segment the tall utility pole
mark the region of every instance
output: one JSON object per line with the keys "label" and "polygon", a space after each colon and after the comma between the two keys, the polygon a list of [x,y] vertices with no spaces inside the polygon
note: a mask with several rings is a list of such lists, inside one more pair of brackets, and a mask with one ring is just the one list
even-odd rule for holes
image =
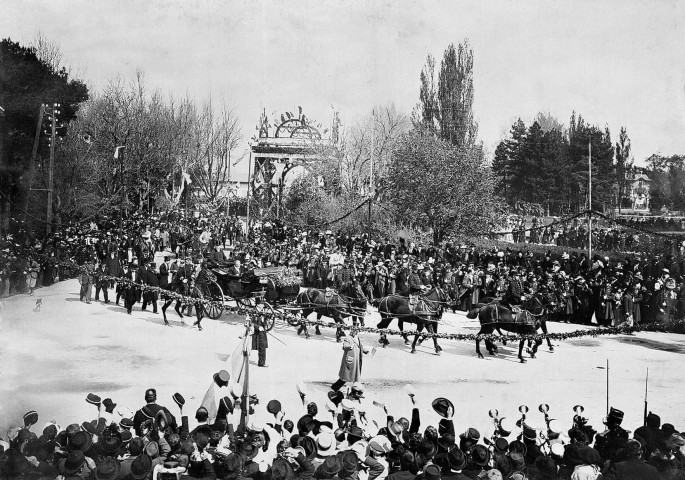
{"label": "tall utility pole", "polygon": [[246,237],[249,238],[250,226],[250,198],[251,198],[250,194],[251,186],[252,164],[252,150],[250,150],[248,168],[248,173],[247,196],[247,201],[246,224],[247,222],[246,229]]}
{"label": "tall utility pole", "polygon": [[52,217],[53,213],[52,211],[53,189],[54,183],[53,179],[54,165],[55,137],[56,139],[56,124],[57,116],[60,112],[58,109],[61,105],[54,102],[51,112],[51,128],[50,153],[48,179],[47,198],[46,229],[46,233],[51,234]]}
{"label": "tall utility pole", "polygon": [[369,186],[369,193],[368,214],[369,230],[371,227],[372,205],[373,198],[375,193],[374,182],[374,160],[375,138],[375,110],[372,110],[372,121],[371,142],[370,163]]}
{"label": "tall utility pole", "polygon": [[588,237],[588,265],[591,269],[592,259],[592,212],[592,172],[591,141],[589,138],[588,143],[589,152],[588,169],[589,178],[588,195]]}
{"label": "tall utility pole", "polygon": [[29,175],[27,193],[26,195],[23,216],[23,221],[26,221],[29,206],[30,194],[35,174],[35,163],[39,144],[41,129],[45,111],[45,104],[41,104],[39,111],[39,118],[37,124],[32,153],[31,162],[29,166]]}

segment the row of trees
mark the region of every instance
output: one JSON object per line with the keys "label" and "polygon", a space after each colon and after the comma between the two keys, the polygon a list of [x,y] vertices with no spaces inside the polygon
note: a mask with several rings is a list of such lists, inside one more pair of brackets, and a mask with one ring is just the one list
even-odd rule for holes
{"label": "row of trees", "polygon": [[[99,214],[108,215],[128,210],[171,206],[188,200],[188,189],[182,188],[192,181],[195,192],[205,201],[219,204],[226,196],[231,165],[240,159],[236,152],[241,145],[242,135],[237,117],[227,103],[199,102],[189,98],[175,98],[147,88],[141,73],[131,81],[114,79],[101,91],[94,93],[61,64],[62,55],[58,46],[39,35],[30,47],[25,47],[7,38],[0,43],[0,103],[4,110],[0,151],[0,188],[3,224],[6,229],[8,217],[27,217],[40,222],[45,216],[50,143],[49,124],[38,125],[42,104],[59,104],[57,138],[55,144],[53,207],[57,222],[62,218],[82,219]],[[38,140],[34,158],[34,140]]]}
{"label": "row of trees", "polygon": [[231,164],[237,160],[236,153],[242,138],[238,120],[228,104],[198,103],[189,98],[164,97],[159,91],[148,92],[141,74],[132,82],[120,80],[114,81],[82,106],[78,119],[73,122],[59,150],[61,207],[64,213],[86,215],[110,212],[121,207],[150,211],[155,204],[160,207],[172,206],[188,200],[189,189],[184,188],[190,181],[205,201],[215,202],[225,197]]}
{"label": "row of trees", "polygon": [[511,205],[526,202],[543,206],[544,210],[554,214],[572,213],[588,207],[588,159],[591,147],[592,159],[592,207],[599,210],[620,205],[620,201],[626,188],[625,175],[632,167],[632,160],[630,156],[630,142],[625,128],[621,129],[618,141],[614,146],[608,126],[603,129],[585,122],[582,115],[571,114],[568,128],[564,129],[559,122],[546,115],[539,115],[528,128],[520,118],[512,125],[509,136],[499,144],[495,151],[492,168],[497,177],[497,192]]}

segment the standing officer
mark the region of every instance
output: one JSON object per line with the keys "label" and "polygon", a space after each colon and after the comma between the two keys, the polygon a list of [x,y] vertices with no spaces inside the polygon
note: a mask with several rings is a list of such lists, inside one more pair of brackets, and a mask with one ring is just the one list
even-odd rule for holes
{"label": "standing officer", "polygon": [[[152,261],[146,271],[145,282],[148,286],[155,287],[160,287],[160,281],[158,275],[156,271],[156,264]],[[156,290],[151,290],[145,292],[143,296],[143,304],[142,309],[146,311],[147,304],[151,302],[153,309],[153,313],[156,314],[158,313],[157,309],[158,293]]]}
{"label": "standing officer", "polygon": [[258,367],[269,367],[266,363],[266,350],[268,347],[268,342],[264,317],[260,315],[254,315],[251,319],[253,329],[252,336],[252,350],[258,350]]}

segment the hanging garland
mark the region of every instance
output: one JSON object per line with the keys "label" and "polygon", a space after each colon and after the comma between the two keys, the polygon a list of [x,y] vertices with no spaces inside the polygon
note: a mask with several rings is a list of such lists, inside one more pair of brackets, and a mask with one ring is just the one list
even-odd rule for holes
{"label": "hanging garland", "polygon": [[[588,337],[596,338],[600,336],[611,335],[623,335],[638,332],[685,333],[685,318],[677,321],[661,323],[655,322],[631,326],[601,327],[590,330],[579,330],[563,333],[541,333],[521,335],[515,334],[502,335],[494,334],[478,334],[434,333],[422,332],[418,335],[428,338],[434,338],[457,341],[464,341],[489,340],[494,342],[527,340],[542,341],[547,339],[560,341]],[[271,312],[258,311],[256,307],[241,305],[238,309],[239,314],[245,313],[251,315],[260,315],[265,318],[281,319],[306,325],[377,334],[397,336],[412,335],[415,331],[403,331],[392,329],[382,329],[317,321],[307,320],[299,314],[284,312]],[[115,282],[128,288],[135,288],[143,292],[155,292],[167,298],[180,301],[183,305],[200,305],[224,308],[223,302],[188,296],[157,287],[136,283],[126,278],[104,275],[97,275],[99,279]],[[72,261],[59,260],[55,258],[29,250],[18,252],[32,259],[38,258],[55,266],[73,269],[82,273],[93,275],[93,271],[85,265],[79,265]]]}

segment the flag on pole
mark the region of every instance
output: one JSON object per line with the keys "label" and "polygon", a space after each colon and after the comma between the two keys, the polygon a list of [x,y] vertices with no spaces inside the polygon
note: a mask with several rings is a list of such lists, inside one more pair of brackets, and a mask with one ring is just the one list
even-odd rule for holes
{"label": "flag on pole", "polygon": [[212,424],[215,422],[218,412],[221,399],[226,396],[230,395],[230,391],[225,386],[219,387],[213,379],[212,382],[207,391],[202,401],[201,406],[206,408],[208,415],[208,423]]}

